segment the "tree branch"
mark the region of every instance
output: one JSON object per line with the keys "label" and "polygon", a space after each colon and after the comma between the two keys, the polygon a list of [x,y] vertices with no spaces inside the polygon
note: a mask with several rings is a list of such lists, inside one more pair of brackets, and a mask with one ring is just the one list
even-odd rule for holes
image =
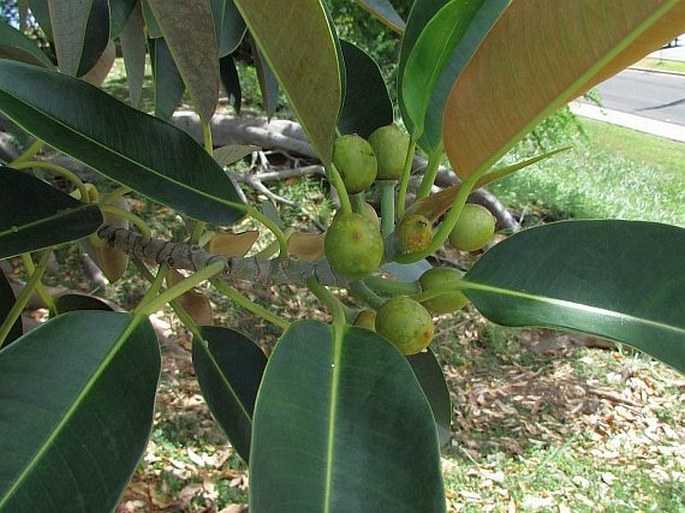
{"label": "tree branch", "polygon": [[141,235],[129,229],[117,228],[111,225],[103,225],[96,234],[110,247],[118,249],[130,255],[160,265],[165,264],[174,269],[188,270],[194,272],[218,261],[224,261],[226,267],[221,276],[226,280],[243,280],[259,284],[291,284],[305,285],[308,278],[314,275],[322,284],[339,287],[347,287],[349,282],[335,275],[325,259],[321,258],[313,262],[306,262],[288,257],[281,259],[264,260],[253,257],[242,258],[232,257],[228,258],[211,254],[198,245],[185,243],[177,243],[155,238],[145,243]]}

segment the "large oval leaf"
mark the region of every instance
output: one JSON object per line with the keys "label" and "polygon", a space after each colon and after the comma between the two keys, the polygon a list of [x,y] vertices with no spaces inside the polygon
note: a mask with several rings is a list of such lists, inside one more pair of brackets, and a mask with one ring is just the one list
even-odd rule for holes
{"label": "large oval leaf", "polygon": [[246,25],[235,5],[233,0],[210,0],[217,38],[219,51],[219,57],[223,58],[235,51],[242,41],[247,29]]}
{"label": "large oval leaf", "polygon": [[0,167],[0,228],[0,258],[5,258],[75,240],[93,234],[103,222],[102,214],[96,205],[83,203],[25,172],[5,167]]}
{"label": "large oval leaf", "polygon": [[109,0],[111,23],[111,38],[116,39],[120,35],[129,19],[130,15],[136,8],[140,10],[142,17],[142,12],[139,0]]}
{"label": "large oval leaf", "polygon": [[446,445],[450,439],[450,428],[452,415],[451,402],[449,392],[442,369],[434,353],[430,349],[417,354],[409,356],[407,358],[417,379],[429,402],[434,418],[438,436],[441,446]]}
{"label": "large oval leaf", "polygon": [[403,117],[414,137],[422,136],[420,140],[421,147],[430,155],[442,148],[442,117],[447,99],[455,81],[498,18],[513,0],[480,0],[469,2],[462,0],[452,0],[440,9],[421,32],[407,60],[402,82],[402,97]]}
{"label": "large oval leaf", "polygon": [[[410,55],[420,36],[428,23],[438,12],[443,7],[450,1],[448,0],[415,0],[412,6],[407,22],[405,31],[402,40],[399,63],[398,64],[398,86],[400,107],[405,117],[404,101],[402,92],[403,88],[404,71]],[[412,123],[410,118],[409,123]]]}
{"label": "large oval leaf", "polygon": [[[147,45],[143,15],[140,3],[136,3],[123,26],[120,33],[120,46],[125,65],[127,86],[129,93],[129,101],[132,106],[137,108],[139,104],[142,92],[144,79]],[[150,45],[154,45],[153,41]]]}
{"label": "large oval leaf", "polygon": [[285,511],[335,513],[391,511],[395,513],[445,512],[445,504],[437,438],[430,407],[406,359],[388,342],[369,330],[352,327],[336,334],[331,326],[313,321],[294,324],[283,336],[269,359],[257,400],[250,458],[250,511],[256,513],[281,513]]}
{"label": "large oval leaf", "polygon": [[238,71],[232,55],[227,55],[220,59],[220,64],[221,80],[227,94],[228,102],[232,105],[236,112],[236,115],[240,115],[242,96],[242,90]]}
{"label": "large oval leaf", "polygon": [[[319,157],[326,164],[331,161],[334,134],[342,99],[342,89],[336,45],[325,9],[319,0],[303,0],[296,2],[285,2],[278,0],[236,0],[235,2],[258,45],[290,101],[293,108]],[[294,30],[283,30],[285,26]]]}
{"label": "large oval leaf", "polygon": [[186,86],[198,114],[204,122],[209,122],[216,109],[220,81],[219,76],[218,48],[211,8],[208,0],[178,0],[171,2],[167,0],[146,0],[149,6],[173,57],[175,63]]}
{"label": "large oval leaf", "polygon": [[377,64],[368,54],[353,44],[341,39],[341,48],[344,59],[344,70],[346,74],[345,89],[343,104],[338,122],[338,128],[342,134],[356,133],[367,139],[375,129],[393,123],[393,108],[386,85]]}
{"label": "large oval leaf", "polygon": [[252,420],[257,392],[267,361],[266,355],[254,342],[236,331],[221,327],[203,326],[201,329],[204,340],[194,339],[192,351],[194,368],[204,397],[214,416],[228,437],[235,449],[245,462],[249,461]]}
{"label": "large oval leaf", "polygon": [[195,218],[219,224],[230,224],[242,216],[240,199],[232,185],[216,162],[185,132],[128,106],[96,88],[77,79],[55,72],[12,61],[0,60],[0,109],[17,123],[40,139],[83,162],[106,176],[133,189],[150,198]]}
{"label": "large oval leaf", "polygon": [[30,39],[18,30],[3,22],[0,22],[0,58],[6,58],[26,62],[31,64],[42,65],[48,67],[53,67],[52,63],[45,53]]}
{"label": "large oval leaf", "polygon": [[515,326],[540,326],[584,332],[629,344],[685,372],[685,270],[682,258],[685,253],[685,229],[655,223],[620,221],[567,221],[523,231],[498,244],[485,254],[464,277],[465,293],[485,316],[498,323]]}
{"label": "large oval leaf", "polygon": [[66,510],[85,513],[113,511],[145,448],[152,424],[154,401],[160,369],[160,354],[155,334],[147,319],[134,324],[132,315],[107,312],[87,312],[83,311],[59,316],[24,336],[0,352],[0,454],[0,513],[60,513]]}
{"label": "large oval leaf", "polygon": [[154,80],[155,116],[166,121],[170,120],[185,92],[185,86],[167,45],[163,38],[159,37],[150,41],[150,46],[151,66]]}
{"label": "large oval leaf", "polygon": [[39,24],[49,41],[53,41],[53,37],[50,16],[48,2],[50,0],[27,0],[31,13]]}
{"label": "large oval leaf", "polygon": [[52,30],[57,58],[60,69],[67,74],[83,76],[97,64],[109,43],[110,35],[110,13],[108,0],[48,0]]}
{"label": "large oval leaf", "polygon": [[627,0],[619,2],[611,0],[531,0],[513,2],[492,30],[458,79],[449,97],[444,116],[443,129],[445,148],[453,168],[460,176],[465,177],[482,168],[489,168],[520,139],[546,117],[601,79],[645,55],[682,32],[685,25],[685,2],[678,0]]}

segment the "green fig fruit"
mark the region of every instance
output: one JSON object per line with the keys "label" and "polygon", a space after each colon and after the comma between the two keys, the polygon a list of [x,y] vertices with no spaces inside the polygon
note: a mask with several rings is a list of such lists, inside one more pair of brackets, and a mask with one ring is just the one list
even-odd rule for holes
{"label": "green fig fruit", "polygon": [[326,233],[324,243],[324,249],[326,257],[333,271],[342,277],[352,280],[362,279],[377,270],[383,257],[383,241],[377,224],[363,215],[355,213],[349,213],[336,216]]}
{"label": "green fig fruit", "polygon": [[337,138],[334,143],[333,152],[333,163],[340,174],[345,185],[346,190],[351,194],[355,194],[363,191],[367,189],[372,185],[376,178],[377,172],[377,161],[372,147],[367,141],[357,134],[348,134]]}
{"label": "green fig fruit", "polygon": [[376,311],[369,309],[364,309],[359,312],[356,317],[354,321],[354,326],[365,328],[375,332],[375,327]]}
{"label": "green fig fruit", "polygon": [[418,252],[427,249],[431,244],[433,237],[433,232],[432,225],[428,219],[419,214],[412,214],[403,218],[398,225],[397,230],[397,238],[402,249],[407,252]]}
{"label": "green fig fruit", "polygon": [[[424,292],[440,288],[444,288],[456,283],[463,278],[463,273],[457,269],[446,267],[437,267],[428,270],[422,274],[419,280],[421,287]],[[468,303],[468,299],[460,290],[455,290],[425,301],[421,303],[428,311],[434,315],[453,312],[461,309]]]}
{"label": "green fig fruit", "polygon": [[463,209],[459,217],[455,226],[449,236],[449,241],[454,248],[464,251],[475,251],[484,247],[492,238],[494,234],[496,221],[490,212],[483,206],[476,204],[466,204]]}
{"label": "green fig fruit", "polygon": [[426,348],[432,340],[434,328],[431,315],[421,304],[407,297],[400,296],[389,299],[378,309],[375,322],[376,332],[384,337],[394,344],[400,352],[406,355],[416,354]]}
{"label": "green fig fruit", "polygon": [[396,124],[390,124],[376,129],[369,137],[369,141],[375,153],[378,165],[377,180],[399,180],[402,175],[409,147],[409,137]]}

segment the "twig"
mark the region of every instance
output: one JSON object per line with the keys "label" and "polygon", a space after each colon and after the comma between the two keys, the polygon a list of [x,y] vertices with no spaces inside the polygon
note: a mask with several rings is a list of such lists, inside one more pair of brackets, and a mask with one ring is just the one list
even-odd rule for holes
{"label": "twig", "polygon": [[609,400],[613,402],[620,403],[631,406],[637,408],[642,408],[643,406],[641,404],[626,398],[624,398],[613,393],[595,389],[591,388],[587,388],[587,392],[598,397],[603,398]]}

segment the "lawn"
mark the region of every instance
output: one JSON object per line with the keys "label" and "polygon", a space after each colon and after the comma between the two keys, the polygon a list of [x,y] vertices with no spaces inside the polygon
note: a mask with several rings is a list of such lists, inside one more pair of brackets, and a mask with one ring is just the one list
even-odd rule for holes
{"label": "lawn", "polygon": [[[581,120],[587,137],[577,139],[571,150],[518,173],[491,186],[491,190],[509,206],[519,212],[525,223],[535,222],[542,212],[547,219],[571,217],[576,218],[613,218],[664,222],[685,227],[685,144],[667,140],[598,121]],[[532,220],[525,220],[528,215],[533,216]]]}
{"label": "lawn", "polygon": [[660,59],[652,57],[646,57],[635,63],[632,67],[639,69],[647,69],[655,71],[661,71],[665,72],[685,74],[685,62],[681,61],[673,60]]}

